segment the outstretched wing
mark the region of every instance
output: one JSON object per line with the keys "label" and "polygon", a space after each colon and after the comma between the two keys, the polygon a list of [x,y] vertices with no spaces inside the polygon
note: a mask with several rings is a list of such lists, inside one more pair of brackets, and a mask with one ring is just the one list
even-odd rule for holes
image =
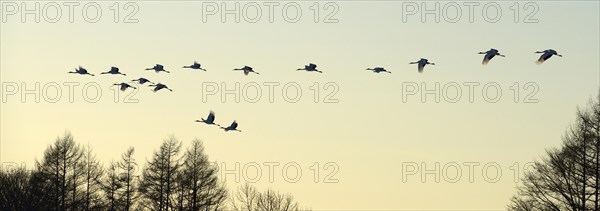
{"label": "outstretched wing", "polygon": [[484,57],[483,61],[482,62],[483,65],[487,65],[491,59],[495,56],[495,54],[487,53]]}
{"label": "outstretched wing", "polygon": [[540,64],[544,62],[552,56],[552,55],[553,54],[549,53],[545,52],[547,53],[542,54],[538,60],[537,63]]}
{"label": "outstretched wing", "polygon": [[483,58],[485,59],[482,60],[482,65],[487,65],[489,62],[490,60],[487,56]]}
{"label": "outstretched wing", "polygon": [[207,121],[210,122],[214,122],[215,118],[215,116],[214,112],[211,111],[209,114],[208,118],[207,116]]}

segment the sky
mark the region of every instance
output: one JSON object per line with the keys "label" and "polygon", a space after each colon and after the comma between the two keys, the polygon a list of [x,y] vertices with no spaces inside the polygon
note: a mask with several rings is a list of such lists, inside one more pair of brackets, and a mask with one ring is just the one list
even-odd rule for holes
{"label": "sky", "polygon": [[[101,13],[98,17],[93,3],[39,1],[39,24],[30,13],[22,20],[22,11],[35,8],[35,1],[3,1],[0,16],[0,78],[1,84],[0,161],[4,167],[22,164],[31,169],[35,160],[41,159],[45,148],[69,130],[80,144],[91,146],[104,164],[117,159],[131,145],[138,163],[145,163],[165,138],[174,135],[187,147],[195,137],[202,140],[210,159],[220,166],[223,179],[232,191],[245,182],[251,182],[260,189],[271,188],[294,195],[301,205],[317,210],[336,209],[504,209],[528,163],[540,159],[548,148],[558,146],[578,107],[583,107],[600,91],[599,1],[553,1],[439,2],[439,23],[431,13],[421,20],[421,11],[434,9],[436,1],[414,2],[390,1],[212,1],[134,1],[130,2],[96,1]],[[143,84],[134,91],[116,92],[113,83],[127,82],[140,77],[167,84],[174,92],[162,90],[155,93]],[[195,119],[204,118],[212,109],[216,114],[216,122],[227,126],[236,119],[242,132],[225,132],[217,127],[195,123]],[[540,55],[533,52],[552,48],[564,57],[553,57],[540,66],[534,63]],[[486,66],[482,66],[479,52],[495,48],[507,57],[496,57]],[[436,65],[427,65],[421,74],[409,63],[425,57]],[[323,73],[295,71],[309,63],[315,63]],[[66,74],[80,65],[97,76]],[[246,76],[231,69],[250,66],[260,73]],[[200,62],[207,72],[180,68],[195,61]],[[159,73],[143,70],[159,63],[172,73]],[[128,76],[98,74],[109,70],[112,65]],[[383,66],[393,74],[373,73],[364,69]],[[239,24],[232,13],[221,16],[224,10],[233,10],[238,2]],[[473,5],[472,22],[467,5]],[[68,5],[78,3],[70,14]]]}

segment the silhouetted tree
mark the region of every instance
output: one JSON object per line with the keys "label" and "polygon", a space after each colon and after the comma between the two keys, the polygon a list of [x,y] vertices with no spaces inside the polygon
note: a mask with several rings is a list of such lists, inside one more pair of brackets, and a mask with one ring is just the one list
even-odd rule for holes
{"label": "silhouetted tree", "polygon": [[122,172],[119,178],[120,182],[123,186],[124,190],[123,191],[123,198],[124,206],[123,210],[130,210],[134,203],[137,198],[137,189],[135,180],[136,176],[135,173],[137,164],[133,158],[134,150],[135,148],[131,147],[122,155],[120,163],[118,164],[119,168]]}
{"label": "silhouetted tree", "polygon": [[[21,168],[10,170],[0,168],[0,210],[62,211],[67,210],[179,210],[227,210],[225,203],[229,196],[224,183],[220,182],[217,175],[218,169],[209,162],[201,141],[195,139],[182,157],[178,156],[182,144],[174,136],[164,140],[159,149],[153,153],[152,159],[144,166],[141,179],[137,179],[136,170],[137,164],[133,157],[134,151],[132,147],[123,153],[119,162],[113,161],[104,169],[89,146],[84,148],[77,144],[70,133],[66,132],[63,137],[58,137],[45,151],[41,161],[36,161],[35,169],[31,172]],[[253,187],[245,185],[231,199],[233,210],[257,210],[261,211],[272,210],[299,210],[298,205],[290,194],[279,194],[271,189],[259,194]]]}
{"label": "silhouetted tree", "polygon": [[142,205],[153,210],[169,210],[176,205],[171,200],[174,195],[175,176],[180,166],[179,159],[177,156],[181,148],[181,144],[175,137],[171,137],[165,140],[164,140],[158,151],[154,152],[153,157],[144,168],[141,181],[139,190],[142,195],[143,200]]}
{"label": "silhouetted tree", "polygon": [[183,180],[183,175],[181,171],[177,171],[176,175],[175,176],[175,185],[174,202],[175,200],[174,208],[177,210],[184,210],[185,205],[184,204],[184,200],[186,195],[187,185],[181,182],[185,180]]}
{"label": "silhouetted tree", "polygon": [[55,210],[78,209],[77,205],[80,200],[78,196],[78,189],[83,183],[80,176],[85,173],[81,160],[83,153],[82,149],[74,142],[73,137],[68,131],[62,138],[58,137],[53,145],[49,146],[44,153],[44,156],[41,162],[36,161],[36,171],[38,171],[45,182],[49,182],[54,190],[47,193],[54,199]]}
{"label": "silhouetted tree", "polygon": [[110,164],[107,168],[106,172],[106,177],[103,183],[103,188],[107,201],[107,206],[110,211],[118,210],[120,204],[119,195],[123,187],[122,180],[120,180],[118,164],[113,161],[112,160]]}
{"label": "silhouetted tree", "polygon": [[300,210],[298,203],[294,200],[292,195],[288,194],[282,194],[269,189],[263,192],[259,192],[253,187],[248,184],[243,185],[245,186],[239,186],[237,193],[231,196],[230,203],[231,209],[238,211],[244,210],[253,211],[296,211]]}
{"label": "silhouetted tree", "polygon": [[29,208],[25,210],[57,210],[55,203],[58,195],[54,195],[56,188],[54,182],[45,174],[41,172],[36,170],[31,172],[30,182],[29,182],[31,198],[23,200],[28,201]]}
{"label": "silhouetted tree", "polygon": [[526,173],[516,195],[511,200],[508,209],[518,211],[533,210],[571,210],[576,211],[599,210],[599,198],[598,194],[600,186],[599,180],[600,172],[600,94],[597,101],[592,101],[587,109],[578,109],[576,122],[568,130],[563,139],[562,147],[547,150],[547,156],[540,161],[535,162],[533,170]]}
{"label": "silhouetted tree", "polygon": [[102,196],[102,178],[104,174],[103,168],[92,152],[91,146],[87,145],[83,158],[85,173],[84,177],[85,183],[85,193],[83,203],[84,210],[105,210],[104,203]]}
{"label": "silhouetted tree", "polygon": [[84,185],[83,178],[86,172],[85,169],[85,164],[83,161],[84,151],[77,143],[74,148],[79,151],[73,155],[72,164],[71,162],[72,167],[71,176],[71,182],[67,183],[71,186],[70,190],[71,198],[71,210],[80,210],[80,204],[82,204],[83,198],[81,192],[80,187]]}
{"label": "silhouetted tree", "polygon": [[188,210],[215,210],[222,207],[227,196],[227,191],[223,184],[219,183],[217,175],[217,169],[209,162],[208,157],[204,152],[204,147],[199,139],[194,139],[190,147],[186,150],[182,167],[181,172],[178,176],[177,183],[181,193],[180,199],[181,208]]}
{"label": "silhouetted tree", "polygon": [[0,210],[28,210],[30,201],[32,199],[31,194],[30,184],[31,178],[31,174],[24,168],[20,167],[13,169],[1,169],[0,174]]}

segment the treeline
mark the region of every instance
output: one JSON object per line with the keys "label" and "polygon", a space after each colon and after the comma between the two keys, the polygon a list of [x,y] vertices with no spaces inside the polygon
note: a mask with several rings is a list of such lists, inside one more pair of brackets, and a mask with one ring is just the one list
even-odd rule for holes
{"label": "treeline", "polygon": [[532,169],[522,179],[522,183],[518,188],[517,194],[513,196],[507,210],[522,211],[559,211],[563,210],[580,211],[600,211],[600,94],[595,101],[591,101],[585,109],[578,109],[574,123],[567,130],[564,136],[562,145],[556,148],[548,149],[545,156],[540,160],[535,162]]}
{"label": "treeline", "polygon": [[279,210],[301,210],[290,194],[283,194],[270,190],[260,193],[253,186],[243,185],[235,192],[230,194],[224,184],[218,177],[218,169],[209,162],[201,141],[195,139],[187,149],[182,149],[182,143],[174,137],[166,138],[142,169],[141,174],[137,172],[139,164],[133,157],[135,151],[133,147],[126,150],[118,160],[114,160],[105,166],[99,162],[91,147],[78,145],[71,134],[67,132],[63,137],[58,137],[53,144],[46,148],[42,160],[36,160],[34,170],[21,169],[0,169],[0,210],[128,210],[193,210],[260,210],[264,211]]}

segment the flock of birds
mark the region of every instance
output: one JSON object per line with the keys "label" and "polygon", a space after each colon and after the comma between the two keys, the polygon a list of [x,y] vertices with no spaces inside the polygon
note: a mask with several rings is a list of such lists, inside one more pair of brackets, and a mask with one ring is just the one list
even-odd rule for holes
{"label": "flock of birds", "polygon": [[227,127],[223,127],[220,125],[214,122],[215,120],[215,113],[212,111],[211,110],[207,118],[206,119],[202,118],[200,119],[202,120],[197,120],[194,122],[206,123],[204,124],[210,125],[214,125],[219,127],[225,131],[236,131],[240,132],[242,131],[237,129],[238,123],[234,120],[231,124],[231,125]]}
{"label": "flock of birds", "polygon": [[[490,50],[483,52],[478,52],[485,55],[481,64],[486,65],[490,62],[490,60],[496,56],[505,57],[497,49],[491,48]],[[562,57],[558,52],[552,49],[541,51],[534,52],[542,54],[536,62],[538,64],[543,63],[554,55]],[[155,84],[144,78],[141,78],[133,80],[141,84],[147,83],[151,83],[155,91],[163,89],[167,89],[171,91],[166,85],[159,83]],[[408,64],[417,64],[419,73],[422,73],[426,65],[436,65],[428,61],[429,60],[421,57],[419,61],[411,62]],[[309,72],[313,72],[324,73],[317,69],[317,64],[310,63],[302,68],[298,68],[297,70],[304,70]],[[253,68],[249,66],[243,66],[245,67],[233,69],[235,71],[243,71],[244,75],[249,75],[249,73],[261,74],[253,70]],[[170,73],[169,71],[165,70],[163,65],[157,64],[151,68],[146,68],[146,70],[153,70],[157,73],[162,72]],[[79,68],[74,71],[68,72],[69,73],[95,76],[90,73],[84,68],[80,66]],[[200,63],[195,62],[191,65],[187,66],[183,66],[183,68],[187,68],[208,71],[202,67]],[[382,73],[380,72],[392,73],[391,72],[382,67],[366,68],[375,73]],[[117,67],[111,67],[111,70],[107,72],[103,72],[100,74],[114,74],[127,75],[122,73],[121,73]],[[115,84],[129,89],[132,86],[126,86],[124,82],[123,83]]]}
{"label": "flock of birds", "polygon": [[[202,118],[195,121],[210,125],[214,125],[219,127],[225,131],[236,131],[240,132],[242,131],[237,129],[238,123],[234,120],[229,127],[223,127],[215,123],[215,114],[211,111],[206,119]],[[136,82],[141,85],[148,84],[149,87],[153,87],[151,91],[156,92],[164,89],[172,92],[173,90],[167,87],[165,84],[152,82],[146,78],[141,77],[130,81],[131,82]],[[558,52],[552,49],[541,51],[534,52],[542,54],[536,62],[537,64],[541,64],[550,58],[555,55],[561,57],[563,57]],[[490,60],[496,56],[505,57],[496,49],[492,48],[489,50],[484,52],[480,52],[477,54],[484,54],[482,64],[487,65],[490,61]],[[422,73],[426,65],[434,65],[436,64],[428,61],[430,60],[421,57],[419,61],[411,62],[408,64],[417,64],[418,73]],[[296,69],[299,71],[303,70],[309,72],[313,72],[324,73],[317,69],[317,64],[310,63],[302,68]],[[250,73],[261,74],[255,71],[249,66],[243,66],[245,67],[233,69],[235,71],[243,71],[244,75],[249,75]],[[124,82],[112,84],[115,86],[119,86],[120,91],[125,91],[130,88],[137,89],[129,83]],[[90,73],[84,68],[80,66],[73,71],[67,73],[95,76]],[[145,70],[153,70],[157,73],[163,72],[170,73],[169,71],[165,70],[163,65],[157,64],[150,68],[146,68]],[[102,74],[121,75],[126,76],[126,74],[120,72],[119,67],[112,67],[109,71],[100,73]],[[191,65],[181,67],[184,68],[188,68],[198,70],[207,71],[206,69],[202,68],[201,63],[195,62]],[[374,73],[383,73],[381,72],[391,73],[391,72],[382,67],[366,68]]]}

